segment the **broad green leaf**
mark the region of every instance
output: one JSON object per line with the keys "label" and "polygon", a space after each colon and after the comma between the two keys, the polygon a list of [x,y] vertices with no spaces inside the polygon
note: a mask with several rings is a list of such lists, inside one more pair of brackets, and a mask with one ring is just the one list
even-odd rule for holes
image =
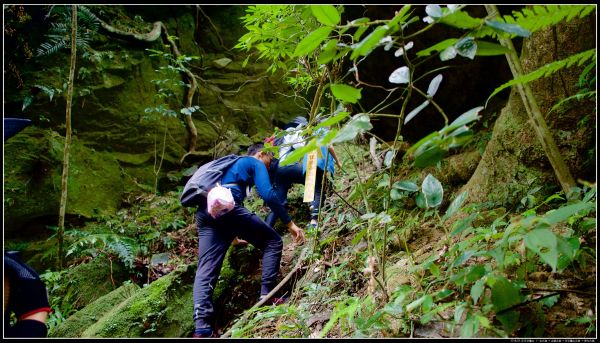
{"label": "broad green leaf", "polygon": [[389,27],[392,28],[400,23],[401,23],[405,22],[409,15],[408,13],[409,9],[410,11],[411,5],[404,5],[402,8],[394,17],[388,24]]}
{"label": "broad green leaf", "polygon": [[424,193],[419,192],[416,197],[415,199],[416,203],[417,206],[422,209],[426,209],[426,205],[425,198],[423,194]]}
{"label": "broad green leaf", "polygon": [[485,20],[485,25],[486,25],[497,31],[504,32],[522,37],[529,37],[531,33],[520,26],[516,24],[503,23],[498,21],[492,20]]}
{"label": "broad green leaf", "polygon": [[519,322],[520,312],[516,310],[512,309],[514,310],[507,311],[497,315],[497,319],[502,323],[503,327],[503,328],[507,333],[511,333],[516,329]]}
{"label": "broad green leaf", "polygon": [[441,183],[432,175],[428,174],[424,180],[422,184],[421,189],[425,197],[427,207],[432,208],[439,206],[442,202],[443,196],[443,188]]}
{"label": "broad green leaf", "polygon": [[335,98],[346,102],[355,103],[361,98],[361,89],[357,89],[351,86],[344,84],[330,84],[331,90]]}
{"label": "broad green leaf", "polygon": [[429,148],[425,150],[420,151],[415,154],[414,166],[420,168],[424,168],[428,166],[433,165],[442,160],[446,152],[443,148],[442,150],[438,145],[434,145]]}
{"label": "broad green leaf", "polygon": [[391,182],[390,183],[390,178],[389,174],[383,174],[382,178],[379,182],[377,188],[389,187]]}
{"label": "broad green leaf", "polygon": [[416,54],[417,56],[422,57],[429,56],[432,52],[437,51],[442,51],[449,47],[454,45],[458,40],[458,39],[453,38],[451,39],[447,39],[428,48],[420,51]]}
{"label": "broad green leaf", "polygon": [[464,268],[453,274],[449,279],[454,282],[457,286],[464,286],[472,283],[482,278],[486,273],[485,267],[482,265],[476,265]]}
{"label": "broad green leaf", "polygon": [[519,288],[513,284],[503,276],[495,275],[493,278],[488,276],[487,280],[491,290],[491,298],[494,310],[497,313],[521,302],[521,296]]}
{"label": "broad green leaf", "polygon": [[314,129],[316,131],[324,127],[329,127],[341,121],[346,118],[349,114],[348,112],[343,111],[323,121],[317,125]]}
{"label": "broad green leaf", "polygon": [[460,329],[460,336],[463,337],[469,338],[474,336],[475,334],[479,329],[479,322],[476,317],[470,312],[469,311],[465,320]]}
{"label": "broad green leaf", "polygon": [[398,181],[394,183],[392,187],[395,189],[403,190],[411,192],[415,192],[419,190],[419,189],[418,185],[413,182],[409,181]]}
{"label": "broad green leaf", "polygon": [[466,199],[468,195],[468,191],[463,191],[455,198],[449,206],[442,220],[444,220],[454,215],[461,207],[463,203]]}
{"label": "broad green leaf", "polygon": [[425,137],[420,140],[408,149],[406,153],[407,156],[410,156],[424,145],[430,141],[437,137],[439,137],[439,133],[438,131],[434,131]]}
{"label": "broad green leaf", "polygon": [[333,60],[337,52],[337,45],[338,41],[336,39],[332,39],[327,42],[324,46],[322,51],[319,55],[317,61],[317,63],[322,64],[326,64]]}
{"label": "broad green leaf", "polygon": [[555,210],[548,211],[543,218],[545,222],[551,225],[567,220],[570,217],[577,214],[578,212],[586,210],[590,210],[594,208],[596,204],[590,203],[579,202],[574,204],[561,207]]}
{"label": "broad green leaf", "polygon": [[470,16],[466,13],[461,11],[455,11],[444,16],[439,22],[450,26],[465,30],[469,30],[477,28],[482,25],[482,19],[478,18],[474,18]]}
{"label": "broad green leaf", "polygon": [[442,135],[447,134],[452,131],[456,130],[456,129],[473,121],[479,119],[478,113],[485,107],[480,106],[472,109],[464,113],[454,120],[450,125],[445,127],[438,132]]}
{"label": "broad green leaf", "polygon": [[332,143],[338,143],[354,139],[358,134],[369,130],[373,127],[368,116],[363,113],[359,113],[352,118],[339,132],[336,137],[332,141]]}
{"label": "broad green leaf", "polygon": [[394,157],[395,157],[395,155],[394,151],[390,150],[389,149],[386,153],[384,160],[384,164],[386,167],[390,167]]}
{"label": "broad green leaf", "polygon": [[510,50],[499,44],[485,41],[477,40],[477,51],[476,55],[481,56],[490,56],[501,55],[506,54],[510,52]]}
{"label": "broad green leaf", "polygon": [[408,123],[408,122],[424,109],[430,102],[427,100],[420,105],[409,113],[407,115],[405,119],[404,124]]}
{"label": "broad green leaf", "polygon": [[471,288],[470,294],[472,299],[473,299],[473,305],[476,305],[480,297],[483,293],[485,284],[484,279],[485,278],[482,278],[475,282]]}
{"label": "broad green leaf", "polygon": [[466,229],[471,227],[471,224],[475,218],[477,214],[471,214],[469,217],[461,219],[457,221],[452,224],[453,229],[451,233],[452,237],[457,235]]}
{"label": "broad green leaf", "polygon": [[400,191],[397,189],[392,189],[390,192],[390,196],[392,200],[398,200],[404,197],[406,197],[405,196],[404,192]]}
{"label": "broad green leaf", "polygon": [[421,306],[432,302],[432,296],[428,294],[427,294],[412,302],[406,306],[407,313],[408,312],[410,312],[415,309]]}
{"label": "broad green leaf", "polygon": [[554,273],[557,270],[558,258],[557,238],[553,232],[547,229],[536,229],[526,234],[524,241],[527,248],[539,255],[541,259],[551,267]]}
{"label": "broad green leaf", "polygon": [[475,41],[472,37],[465,37],[457,42],[455,45],[458,54],[464,57],[466,57],[472,60],[475,56],[477,49],[477,45]]}
{"label": "broad green leaf", "polygon": [[294,150],[290,153],[284,157],[285,158],[279,161],[279,166],[285,166],[293,163],[301,159],[308,153],[316,149],[317,147],[316,143],[316,139],[312,139],[309,143],[302,147]]}
{"label": "broad green leaf", "polygon": [[332,26],[337,25],[340,21],[340,15],[335,7],[331,5],[310,5],[313,14],[318,21],[325,25]]}
{"label": "broad green leaf", "polygon": [[387,25],[383,25],[378,27],[360,42],[353,47],[353,51],[350,57],[350,60],[354,60],[360,56],[365,56],[369,54],[373,48],[375,48],[381,39],[385,36],[389,27]]}
{"label": "broad green leaf", "polygon": [[332,28],[328,27],[321,27],[312,32],[301,41],[296,48],[293,54],[293,57],[308,55],[312,53],[324,40],[328,37],[332,30]]}

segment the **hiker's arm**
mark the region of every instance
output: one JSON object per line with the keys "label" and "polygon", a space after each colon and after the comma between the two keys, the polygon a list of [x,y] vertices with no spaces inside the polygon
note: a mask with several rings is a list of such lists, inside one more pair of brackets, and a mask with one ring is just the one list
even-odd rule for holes
{"label": "hiker's arm", "polygon": [[329,147],[328,149],[330,153],[334,159],[336,163],[336,165],[340,168],[342,168],[342,165],[338,158],[338,157],[333,146],[334,145],[329,145]]}
{"label": "hiker's arm", "polygon": [[254,182],[257,189],[258,193],[268,206],[287,226],[292,220],[279,197],[278,196],[270,181],[269,175],[265,165],[260,162],[255,164],[254,178]]}

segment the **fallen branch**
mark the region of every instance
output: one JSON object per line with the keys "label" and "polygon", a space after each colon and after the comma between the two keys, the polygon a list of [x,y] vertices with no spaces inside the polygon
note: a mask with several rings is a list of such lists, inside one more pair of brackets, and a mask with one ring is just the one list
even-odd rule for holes
{"label": "fallen branch", "polygon": [[252,310],[261,306],[267,301],[288,282],[291,278],[301,267],[304,260],[309,247],[309,246],[304,247],[296,264],[294,267],[278,285],[269,293],[265,296],[248,310],[245,311],[243,316],[239,319],[236,322],[228,331],[221,336],[221,338],[228,338],[232,334],[233,330],[240,326],[247,318],[252,312]]}

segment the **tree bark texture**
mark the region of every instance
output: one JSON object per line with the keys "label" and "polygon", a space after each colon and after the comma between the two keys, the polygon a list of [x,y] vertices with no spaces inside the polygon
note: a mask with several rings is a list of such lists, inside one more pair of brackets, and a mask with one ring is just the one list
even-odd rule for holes
{"label": "tree bark texture", "polygon": [[[487,145],[481,161],[468,183],[462,188],[469,193],[469,202],[482,202],[490,200],[495,202],[516,204],[530,190],[537,186],[542,186],[542,193],[547,195],[562,190],[546,154],[534,132],[531,121],[518,91],[514,88],[494,125],[492,137]],[[590,172],[590,168],[596,168],[585,164],[592,150],[595,154],[595,101],[572,101],[561,110],[550,112],[551,108],[560,100],[577,93],[577,81],[585,65],[566,68],[550,76],[533,81],[529,85],[559,150],[571,172],[576,180],[595,181],[595,172]],[[525,75],[547,64],[595,47],[596,35],[594,14],[536,32],[524,40],[520,58]]]}

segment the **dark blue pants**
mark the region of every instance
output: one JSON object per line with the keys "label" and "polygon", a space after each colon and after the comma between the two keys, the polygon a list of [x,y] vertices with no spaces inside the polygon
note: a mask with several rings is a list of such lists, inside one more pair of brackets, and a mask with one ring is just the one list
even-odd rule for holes
{"label": "dark blue pants", "polygon": [[212,297],[225,256],[232,241],[236,236],[247,241],[263,252],[262,263],[262,271],[261,294],[267,294],[276,286],[283,246],[282,238],[273,228],[265,223],[260,217],[241,206],[236,205],[232,211],[216,219],[212,218],[206,211],[204,206],[198,209],[196,213],[196,222],[199,239],[198,251],[199,255],[198,265],[193,290],[194,312],[193,318],[196,322],[196,327],[210,326],[214,311]]}
{"label": "dark blue pants", "polygon": [[[305,177],[301,163],[298,162],[291,165],[278,168],[275,174],[274,185],[278,195],[284,205],[287,205],[287,195],[290,188],[295,184],[300,184],[304,185],[305,181]],[[317,167],[316,176],[315,191],[314,198],[310,205],[311,213],[311,219],[317,219],[320,211],[321,204],[325,197],[325,192],[322,193],[323,170]],[[265,222],[273,228],[277,219],[276,215],[271,211],[266,217]]]}

